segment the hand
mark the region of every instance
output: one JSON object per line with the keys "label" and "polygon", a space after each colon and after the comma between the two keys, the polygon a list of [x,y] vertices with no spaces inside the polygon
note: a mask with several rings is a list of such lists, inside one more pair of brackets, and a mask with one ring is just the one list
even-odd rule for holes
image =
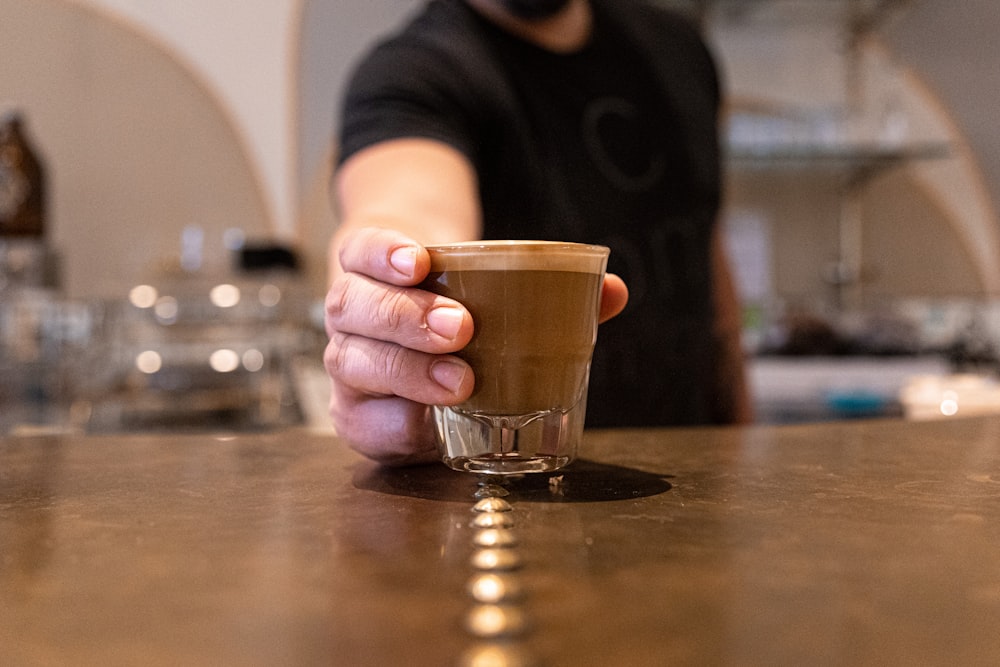
{"label": "hand", "polygon": [[452,405],[462,402],[471,394],[474,382],[473,373],[465,362],[451,354],[468,344],[474,330],[471,315],[459,302],[415,288],[427,275],[431,260],[422,246],[398,232],[365,227],[345,237],[340,246],[339,259],[343,272],[335,279],[327,295],[325,322],[330,340],[323,359],[332,383],[330,413],[339,436],[355,449],[369,458],[388,464],[406,464],[436,459],[432,416],[428,405]]}
{"label": "hand", "polygon": [[[334,281],[327,295],[325,323],[330,340],[323,359],[332,383],[330,413],[338,435],[360,453],[379,462],[396,465],[437,460],[431,405],[454,405],[468,399],[475,383],[470,366],[452,354],[464,347],[472,337],[473,322],[470,314],[459,302],[415,288],[429,272],[430,259],[425,249],[407,236],[386,229],[364,228],[346,236],[340,246],[339,259],[343,271]],[[628,299],[627,288],[619,277],[609,274],[604,283],[599,321],[605,321],[622,311]]]}

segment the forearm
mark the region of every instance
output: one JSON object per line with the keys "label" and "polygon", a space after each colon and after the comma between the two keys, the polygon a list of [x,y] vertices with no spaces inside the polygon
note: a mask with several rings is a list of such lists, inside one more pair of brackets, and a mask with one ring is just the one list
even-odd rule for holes
{"label": "forearm", "polygon": [[348,159],[335,173],[333,187],[334,201],[339,225],[331,239],[329,254],[329,267],[331,279],[340,271],[338,255],[341,242],[350,234],[364,227],[381,227],[399,231],[422,244],[440,243],[479,238],[481,234],[481,217],[478,199],[478,185],[473,167],[465,157],[453,148],[442,143],[423,139],[403,139],[390,141],[367,148]]}

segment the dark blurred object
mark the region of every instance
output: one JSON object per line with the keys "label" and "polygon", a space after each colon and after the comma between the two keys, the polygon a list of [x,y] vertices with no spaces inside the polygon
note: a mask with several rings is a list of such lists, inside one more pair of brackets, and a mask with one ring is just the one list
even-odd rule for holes
{"label": "dark blurred object", "polygon": [[25,131],[23,115],[17,110],[0,111],[0,292],[9,294],[20,289],[51,288],[59,284],[58,258],[49,248],[46,242],[46,181],[43,161],[32,146]]}
{"label": "dark blurred object", "polygon": [[39,240],[26,238],[7,239],[0,236],[0,295],[27,289],[32,290],[43,288],[57,290],[61,284],[59,255]]}
{"label": "dark blurred object", "polygon": [[0,117],[0,238],[7,239],[14,237],[42,238],[45,234],[45,174],[41,159],[33,149],[26,135],[22,113],[16,111],[6,111]]}
{"label": "dark blurred object", "polygon": [[282,270],[287,270],[291,272],[297,272],[299,268],[299,261],[297,253],[290,248],[277,244],[247,244],[238,251],[238,267],[240,271],[247,272]]}
{"label": "dark blurred object", "polygon": [[788,318],[786,325],[787,331],[785,342],[775,351],[779,354],[794,356],[836,355],[845,353],[846,343],[831,324],[824,319],[815,316],[799,314]]}
{"label": "dark blurred object", "polygon": [[965,373],[975,373],[984,372],[991,375],[1000,371],[1000,358],[990,333],[978,318],[972,318],[957,335],[945,352],[956,372]]}
{"label": "dark blurred object", "polygon": [[781,335],[767,347],[762,350],[761,354],[785,356],[865,356],[872,357],[895,356],[912,356],[924,353],[938,353],[939,350],[926,349],[921,345],[919,331],[914,323],[890,312],[874,312],[842,313],[835,317],[806,312],[796,313],[786,316],[781,326]]}

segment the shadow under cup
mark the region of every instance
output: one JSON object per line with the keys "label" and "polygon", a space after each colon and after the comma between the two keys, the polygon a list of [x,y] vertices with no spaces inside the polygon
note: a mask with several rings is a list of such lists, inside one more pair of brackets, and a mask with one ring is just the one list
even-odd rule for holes
{"label": "shadow under cup", "polygon": [[438,446],[444,462],[452,468],[487,474],[515,474],[556,470],[574,460],[583,431],[590,364],[596,336],[601,289],[609,251],[602,246],[546,241],[482,241],[426,247],[431,257],[431,271],[422,288],[462,302],[471,314],[476,328],[471,341],[458,355],[472,366],[476,380],[474,392],[464,404],[434,407]]}

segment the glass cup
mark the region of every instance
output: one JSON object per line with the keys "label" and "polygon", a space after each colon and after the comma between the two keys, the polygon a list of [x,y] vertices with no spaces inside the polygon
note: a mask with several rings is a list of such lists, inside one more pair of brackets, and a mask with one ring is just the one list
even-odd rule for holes
{"label": "glass cup", "polygon": [[457,406],[434,406],[438,447],[445,464],[454,469],[489,474],[515,474],[556,470],[574,460],[583,429],[591,358],[596,338],[600,295],[609,252],[608,247],[549,241],[479,241],[426,247],[431,257],[431,271],[422,288],[460,301],[472,315],[475,331],[470,343],[457,354],[470,364],[475,374],[475,389],[468,400]]}

